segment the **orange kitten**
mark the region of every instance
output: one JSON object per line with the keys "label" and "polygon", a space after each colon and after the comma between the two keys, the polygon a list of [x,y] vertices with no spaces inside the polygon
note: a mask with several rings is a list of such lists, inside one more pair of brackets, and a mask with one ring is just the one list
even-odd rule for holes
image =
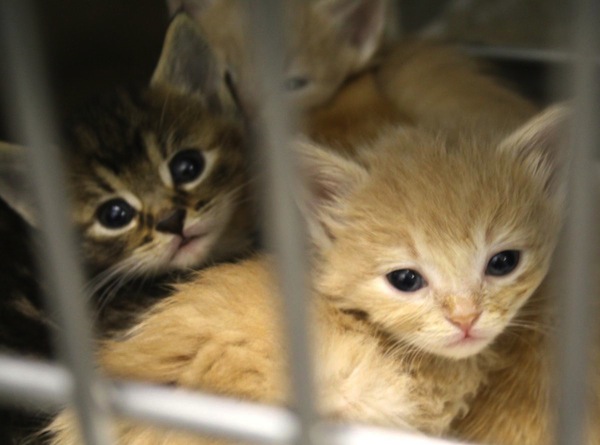
{"label": "orange kitten", "polygon": [[[378,140],[351,159],[307,143],[300,143],[301,165],[308,178],[312,195],[303,206],[315,248],[312,308],[317,380],[322,415],[339,419],[363,421],[386,426],[410,428],[438,436],[447,432],[453,419],[466,413],[469,401],[492,371],[507,364],[494,352],[495,341],[508,326],[544,278],[557,239],[562,213],[562,186],[557,131],[562,125],[564,110],[555,107],[532,120],[496,145],[480,141],[475,134],[453,139],[416,130],[390,128]],[[125,337],[105,342],[99,352],[100,363],[112,375],[170,384],[270,403],[288,404],[285,344],[280,339],[279,303],[271,275],[270,259],[258,257],[239,264],[218,266],[200,273],[196,281],[183,286],[173,297],[156,305]],[[122,422],[118,429],[121,444],[182,444],[207,443],[204,439]],[[69,415],[62,415],[51,425],[55,445],[79,443]]]}
{"label": "orange kitten", "polygon": [[[366,68],[377,49],[382,36],[385,22],[386,0],[298,0],[287,2],[291,5],[286,9],[283,28],[286,33],[284,79],[284,88],[295,107],[299,109],[306,109],[325,103],[337,90],[346,78]],[[254,74],[251,40],[252,33],[245,15],[246,0],[168,0],[171,14],[183,9],[195,18],[202,26],[211,44],[230,68],[237,83],[241,85],[242,95],[252,95],[254,90],[248,79]],[[256,98],[245,98],[253,103]]]}

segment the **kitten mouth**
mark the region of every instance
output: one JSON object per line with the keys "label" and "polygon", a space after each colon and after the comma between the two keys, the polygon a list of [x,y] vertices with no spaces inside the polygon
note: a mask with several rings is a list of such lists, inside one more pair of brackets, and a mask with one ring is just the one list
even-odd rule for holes
{"label": "kitten mouth", "polygon": [[449,346],[463,345],[467,344],[471,344],[484,340],[484,339],[480,337],[475,337],[470,335],[466,335],[468,336],[465,336],[460,339],[453,341],[449,343]]}
{"label": "kitten mouth", "polygon": [[487,343],[488,339],[487,337],[478,335],[474,335],[469,333],[465,335],[463,335],[459,338],[456,338],[447,343],[446,347],[455,347],[474,346],[483,344]]}
{"label": "kitten mouth", "polygon": [[199,234],[201,235],[197,235],[186,237],[181,238],[181,240],[177,249],[179,250],[180,249],[193,242],[198,239],[203,237],[205,235],[203,234]]}
{"label": "kitten mouth", "polygon": [[173,254],[173,259],[181,252],[185,250],[190,249],[198,242],[203,239],[207,235],[204,233],[188,236],[179,237],[178,243]]}

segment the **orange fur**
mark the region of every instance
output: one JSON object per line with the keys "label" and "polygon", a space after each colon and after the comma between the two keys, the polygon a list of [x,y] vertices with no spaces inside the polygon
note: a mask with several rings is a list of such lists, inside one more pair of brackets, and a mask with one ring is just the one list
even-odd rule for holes
{"label": "orange fur", "polygon": [[508,131],[513,130],[535,114],[537,110],[531,103],[502,85],[485,71],[482,65],[448,46],[424,41],[404,42],[387,49],[380,63],[377,80],[383,94],[413,121],[429,127],[447,130],[454,130],[466,127],[475,128],[479,135],[487,129],[496,134],[499,128]]}
{"label": "orange fur", "polygon": [[316,141],[327,145],[337,150],[355,153],[357,148],[374,139],[381,133],[384,128],[401,123],[409,125],[413,123],[401,112],[381,93],[376,83],[374,70],[370,70],[349,80],[335,96],[332,101],[307,113],[303,123],[306,132]]}
{"label": "orange fur", "polygon": [[376,138],[387,127],[394,125],[417,126],[450,133],[467,130],[476,132],[479,137],[502,137],[522,124],[537,112],[534,105],[494,79],[480,64],[449,46],[427,42],[407,42],[395,43],[383,48],[370,69],[348,80],[330,102],[307,112],[303,121],[305,131],[314,139],[338,150],[354,153],[359,146]]}

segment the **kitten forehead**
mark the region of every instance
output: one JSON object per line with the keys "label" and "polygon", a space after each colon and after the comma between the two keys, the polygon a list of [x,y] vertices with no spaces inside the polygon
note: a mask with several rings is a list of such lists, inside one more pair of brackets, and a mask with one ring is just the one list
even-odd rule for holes
{"label": "kitten forehead", "polygon": [[490,146],[473,144],[467,137],[453,143],[437,137],[408,130],[394,132],[367,149],[363,155],[366,159],[372,180],[357,197],[354,204],[378,215],[377,219],[382,219],[429,233],[434,237],[438,233],[446,233],[456,238],[467,238],[473,228],[492,230],[488,235],[490,241],[494,239],[493,226],[509,225],[511,230],[528,221],[533,212],[542,210],[546,200],[543,191],[543,185],[536,182],[534,177],[513,157]]}

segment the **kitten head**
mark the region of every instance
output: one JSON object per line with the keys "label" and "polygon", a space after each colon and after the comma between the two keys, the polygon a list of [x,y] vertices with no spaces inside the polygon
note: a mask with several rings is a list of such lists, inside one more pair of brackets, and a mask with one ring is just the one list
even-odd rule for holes
{"label": "kitten head", "polygon": [[192,19],[179,15],[170,26],[159,62],[149,87],[139,92],[121,92],[98,102],[77,116],[66,135],[67,182],[73,199],[73,222],[81,235],[83,255],[92,269],[131,274],[168,271],[198,266],[215,257],[232,255],[248,246],[252,227],[245,194],[247,182],[244,142],[244,127],[236,111],[208,46]]}
{"label": "kitten head", "polygon": [[[286,58],[284,70],[284,90],[295,107],[305,109],[322,104],[329,99],[349,76],[365,68],[377,49],[384,30],[386,0],[297,0],[289,3],[284,20],[286,35]],[[244,13],[245,0],[171,0],[168,4],[172,14],[183,9],[198,20],[206,31],[207,37],[229,66],[242,89],[249,95],[253,89],[249,84],[253,65],[251,41],[248,36],[252,36]]]}
{"label": "kitten head", "polygon": [[482,351],[510,324],[517,312],[538,286],[545,275],[557,240],[562,210],[562,188],[558,130],[564,119],[564,109],[554,108],[536,118],[495,146],[484,146],[475,138],[460,137],[456,142],[410,130],[391,130],[363,153],[361,161],[352,161],[321,150],[308,150],[303,153],[304,164],[313,184],[313,201],[309,209],[310,229],[323,261],[317,281],[320,291],[342,309],[358,313],[402,343],[422,351],[452,358],[463,358]]}

